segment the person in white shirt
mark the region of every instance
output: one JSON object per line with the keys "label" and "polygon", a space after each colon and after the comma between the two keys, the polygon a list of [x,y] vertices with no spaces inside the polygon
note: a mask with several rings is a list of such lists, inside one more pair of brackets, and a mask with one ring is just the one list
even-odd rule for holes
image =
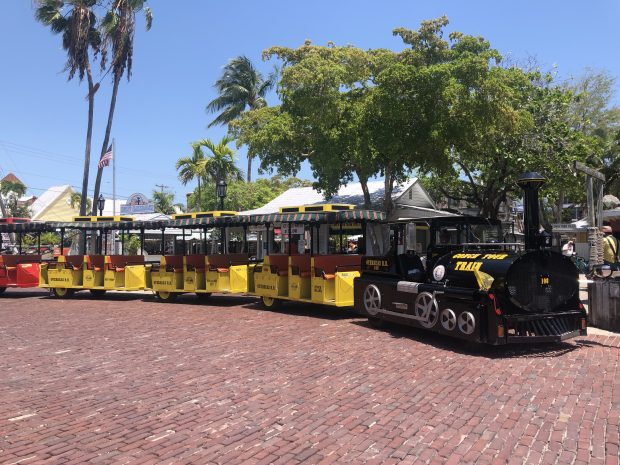
{"label": "person in white shirt", "polygon": [[569,240],[562,248],[562,254],[566,256],[571,257],[576,254],[574,240]]}

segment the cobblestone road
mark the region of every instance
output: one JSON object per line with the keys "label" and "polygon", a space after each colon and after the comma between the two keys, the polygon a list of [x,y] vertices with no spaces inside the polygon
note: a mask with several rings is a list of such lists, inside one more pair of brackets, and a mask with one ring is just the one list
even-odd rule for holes
{"label": "cobblestone road", "polygon": [[535,349],[465,349],[459,342],[447,342],[418,331],[398,329],[378,331],[345,312],[292,305],[277,313],[260,310],[251,299],[214,297],[209,306],[195,304],[190,297],[174,305],[118,294],[97,302],[81,296],[65,301],[49,299],[41,293],[8,293],[0,301],[0,463],[143,463],[292,464],[299,463],[568,464],[618,464],[620,409],[620,336],[585,336],[562,345]]}

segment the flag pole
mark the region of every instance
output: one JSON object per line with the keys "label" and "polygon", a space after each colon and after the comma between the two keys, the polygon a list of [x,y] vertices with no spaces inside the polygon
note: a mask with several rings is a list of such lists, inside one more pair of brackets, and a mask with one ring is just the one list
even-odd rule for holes
{"label": "flag pole", "polygon": [[116,151],[115,138],[113,138],[112,141],[112,152],[113,174],[113,216],[116,216],[116,167],[115,169],[116,162],[116,158],[117,154]]}

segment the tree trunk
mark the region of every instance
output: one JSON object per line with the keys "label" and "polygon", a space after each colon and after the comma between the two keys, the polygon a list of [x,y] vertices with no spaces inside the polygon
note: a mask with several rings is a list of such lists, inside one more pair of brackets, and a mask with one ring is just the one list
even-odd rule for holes
{"label": "tree trunk", "polygon": [[[112,94],[110,103],[108,119],[104,139],[102,146],[100,158],[101,159],[107,151],[110,139],[111,131],[115,109],[117,94],[120,82],[120,76],[115,76],[113,86]],[[92,215],[97,215],[97,202],[99,195],[103,169],[103,168],[98,168],[93,197],[92,208]],[[113,157],[117,155],[114,153]]]}
{"label": "tree trunk", "polygon": [[0,195],[0,210],[2,214],[2,217],[6,218],[7,217],[8,217],[6,206],[3,199],[1,193]]}
{"label": "tree trunk", "polygon": [[253,156],[248,152],[247,156],[248,160],[247,180],[248,184],[249,183],[251,182],[252,164],[252,160]]}
{"label": "tree trunk", "polygon": [[90,162],[90,156],[92,135],[94,108],[94,97],[96,92],[89,65],[87,71],[88,87],[89,91],[88,96],[89,107],[88,112],[88,121],[86,141],[83,177],[80,206],[80,215],[86,215],[86,206],[88,186]]}
{"label": "tree trunk", "polygon": [[563,205],[565,200],[565,196],[563,192],[560,192],[554,213],[556,223],[562,223],[562,221]]}
{"label": "tree trunk", "polygon": [[363,193],[364,199],[364,208],[366,209],[370,209],[372,208],[370,195],[368,185],[368,181],[369,180],[360,178],[360,182]]}
{"label": "tree trunk", "polygon": [[384,189],[384,200],[383,205],[386,215],[390,214],[393,208],[393,205],[391,196],[393,188],[393,180],[392,167],[391,163],[388,163],[385,168]]}

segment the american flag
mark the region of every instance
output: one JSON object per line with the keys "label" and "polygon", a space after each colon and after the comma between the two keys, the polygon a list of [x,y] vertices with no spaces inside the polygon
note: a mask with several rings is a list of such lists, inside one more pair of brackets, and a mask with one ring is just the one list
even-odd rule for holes
{"label": "american flag", "polygon": [[105,154],[101,157],[99,162],[98,164],[98,168],[102,169],[101,168],[109,166],[110,159],[111,161],[113,157],[112,145],[111,144]]}

